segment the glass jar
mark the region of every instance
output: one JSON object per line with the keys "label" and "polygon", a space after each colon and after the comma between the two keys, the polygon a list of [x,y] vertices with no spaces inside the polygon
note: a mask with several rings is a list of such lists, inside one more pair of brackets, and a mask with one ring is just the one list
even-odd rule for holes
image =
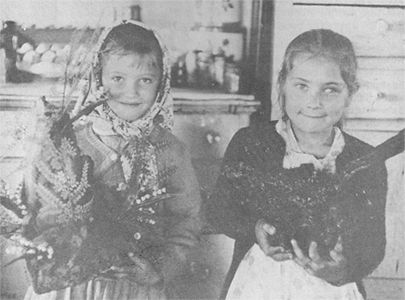
{"label": "glass jar", "polygon": [[232,93],[237,93],[239,92],[240,78],[240,70],[236,63],[227,63],[225,66],[224,84],[224,88],[227,92]]}

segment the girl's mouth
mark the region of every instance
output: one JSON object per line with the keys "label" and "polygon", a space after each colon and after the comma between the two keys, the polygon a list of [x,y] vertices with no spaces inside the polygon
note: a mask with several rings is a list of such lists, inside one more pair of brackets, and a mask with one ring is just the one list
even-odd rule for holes
{"label": "girl's mouth", "polygon": [[121,101],[121,104],[126,106],[135,107],[139,106],[143,103],[122,103]]}
{"label": "girl's mouth", "polygon": [[304,116],[309,118],[320,119],[325,117],[325,115],[317,115],[303,114]]}

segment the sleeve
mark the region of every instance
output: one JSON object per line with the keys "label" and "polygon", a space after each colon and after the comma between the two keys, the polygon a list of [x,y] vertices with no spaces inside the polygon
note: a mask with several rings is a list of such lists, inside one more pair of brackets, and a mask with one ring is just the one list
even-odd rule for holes
{"label": "sleeve", "polygon": [[190,157],[185,145],[180,143],[175,146],[175,151],[170,151],[166,161],[168,170],[175,165],[175,172],[170,176],[167,183],[172,190],[179,191],[174,198],[164,202],[162,213],[167,221],[164,231],[164,234],[167,240],[161,266],[161,270],[165,284],[171,282],[182,270],[184,266],[191,249],[195,247],[200,237],[202,226],[201,201],[199,187],[195,176]]}
{"label": "sleeve", "polygon": [[363,171],[359,172],[351,181],[351,185],[348,189],[349,191],[348,196],[354,204],[351,211],[355,213],[353,217],[354,226],[350,231],[349,237],[343,239],[343,254],[348,260],[348,264],[349,268],[346,282],[359,281],[374,271],[384,258],[386,245],[385,226],[385,211],[387,191],[387,171],[384,162],[380,162]]}
{"label": "sleeve", "polygon": [[6,47],[5,43],[6,45],[5,38],[5,34],[1,32],[0,33],[0,49],[4,48]]}
{"label": "sleeve", "polygon": [[10,34],[9,34],[5,32],[0,32],[0,49],[5,49],[5,51],[12,51],[12,46]]}
{"label": "sleeve", "polygon": [[23,46],[26,43],[30,43],[33,47],[35,46],[35,42],[32,40],[34,39],[32,39],[20,32],[18,32],[18,46],[19,48]]}
{"label": "sleeve", "polygon": [[227,148],[222,163],[219,176],[215,187],[207,202],[206,209],[206,217],[209,224],[211,226],[220,233],[228,236],[234,239],[242,239],[255,243],[255,227],[257,220],[249,215],[242,203],[246,200],[249,191],[242,189],[236,187],[245,186],[238,183],[238,180],[234,178],[230,179],[226,174],[226,169],[237,165],[244,162],[249,159],[249,155],[245,150],[246,141],[244,128],[235,134]]}

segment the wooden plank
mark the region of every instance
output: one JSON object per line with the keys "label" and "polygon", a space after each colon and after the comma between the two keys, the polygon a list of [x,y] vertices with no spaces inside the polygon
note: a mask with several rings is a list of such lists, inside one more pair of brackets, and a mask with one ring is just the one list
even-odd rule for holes
{"label": "wooden plank", "polygon": [[404,289],[405,283],[403,279],[399,280],[392,280],[384,278],[376,278],[370,277],[366,279],[365,278],[364,282],[368,297],[367,296],[367,300],[401,300],[405,299]]}
{"label": "wooden plank", "polygon": [[401,99],[395,98],[395,101],[391,101],[383,97],[379,98],[377,93],[372,90],[363,89],[354,95],[352,102],[348,108],[346,114],[348,118],[375,119],[403,119],[405,115],[405,103],[404,98]]}
{"label": "wooden plank", "polygon": [[381,140],[374,139],[373,144],[377,145],[385,140],[388,136],[393,135],[398,132],[405,127],[405,117],[401,119],[378,119],[356,118],[346,118],[344,122],[344,126],[345,130],[350,131],[357,131],[373,133],[380,134],[381,132]]}
{"label": "wooden plank", "polygon": [[294,5],[329,5],[333,6],[334,5],[367,6],[383,6],[388,7],[397,6],[404,7],[405,5],[403,0],[349,0],[295,0],[293,1]]}
{"label": "wooden plank", "polygon": [[[275,16],[275,35],[277,48],[280,47],[283,52],[289,41],[299,34],[307,30],[319,28],[327,28],[340,33],[348,37],[353,43],[356,49],[357,55],[368,56],[395,56],[399,57],[404,56],[405,50],[404,44],[405,38],[404,24],[405,14],[404,9],[396,8],[344,7],[312,6],[293,6],[292,1],[276,1]],[[276,53],[281,49],[276,49],[275,54],[278,62],[281,55]]]}
{"label": "wooden plank", "polygon": [[400,70],[405,71],[405,52],[403,57],[388,57],[364,56],[357,55],[358,61],[358,68],[361,69],[370,69],[375,70],[373,69],[382,70]]}
{"label": "wooden plank", "polygon": [[405,230],[405,193],[404,162],[405,157],[404,153],[390,159],[386,163],[388,174],[388,188],[386,210],[386,233],[387,243],[384,260],[377,269],[373,272],[372,276],[390,278],[405,278],[404,268],[405,250],[404,234]]}
{"label": "wooden plank", "polygon": [[358,81],[361,88],[364,89],[369,90],[369,92],[374,94],[374,96],[380,98],[384,97],[392,101],[403,99],[403,95],[405,95],[405,75],[404,70],[370,69],[364,69],[360,68],[358,71]]}

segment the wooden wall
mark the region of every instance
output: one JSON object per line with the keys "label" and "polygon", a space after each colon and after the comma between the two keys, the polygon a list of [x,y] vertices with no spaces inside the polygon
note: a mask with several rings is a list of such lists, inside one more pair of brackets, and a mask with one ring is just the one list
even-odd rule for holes
{"label": "wooden wall", "polygon": [[[373,145],[377,145],[392,136],[405,126],[405,30],[404,26],[405,16],[405,5],[404,1],[360,0],[275,0],[275,9],[273,78],[277,78],[278,73],[286,47],[293,38],[307,30],[319,28],[327,28],[347,36],[353,43],[358,57],[359,67],[358,75],[361,88],[355,96],[347,112],[347,120],[345,126],[347,132]],[[404,299],[404,218],[405,214],[404,175],[404,153],[388,160],[386,164],[389,171],[388,183],[389,187],[386,210],[387,238],[388,242],[385,259],[366,281],[366,286],[371,299]],[[277,102],[273,100],[272,118],[278,118],[280,112]],[[276,99],[276,92],[274,88],[272,99]]]}

